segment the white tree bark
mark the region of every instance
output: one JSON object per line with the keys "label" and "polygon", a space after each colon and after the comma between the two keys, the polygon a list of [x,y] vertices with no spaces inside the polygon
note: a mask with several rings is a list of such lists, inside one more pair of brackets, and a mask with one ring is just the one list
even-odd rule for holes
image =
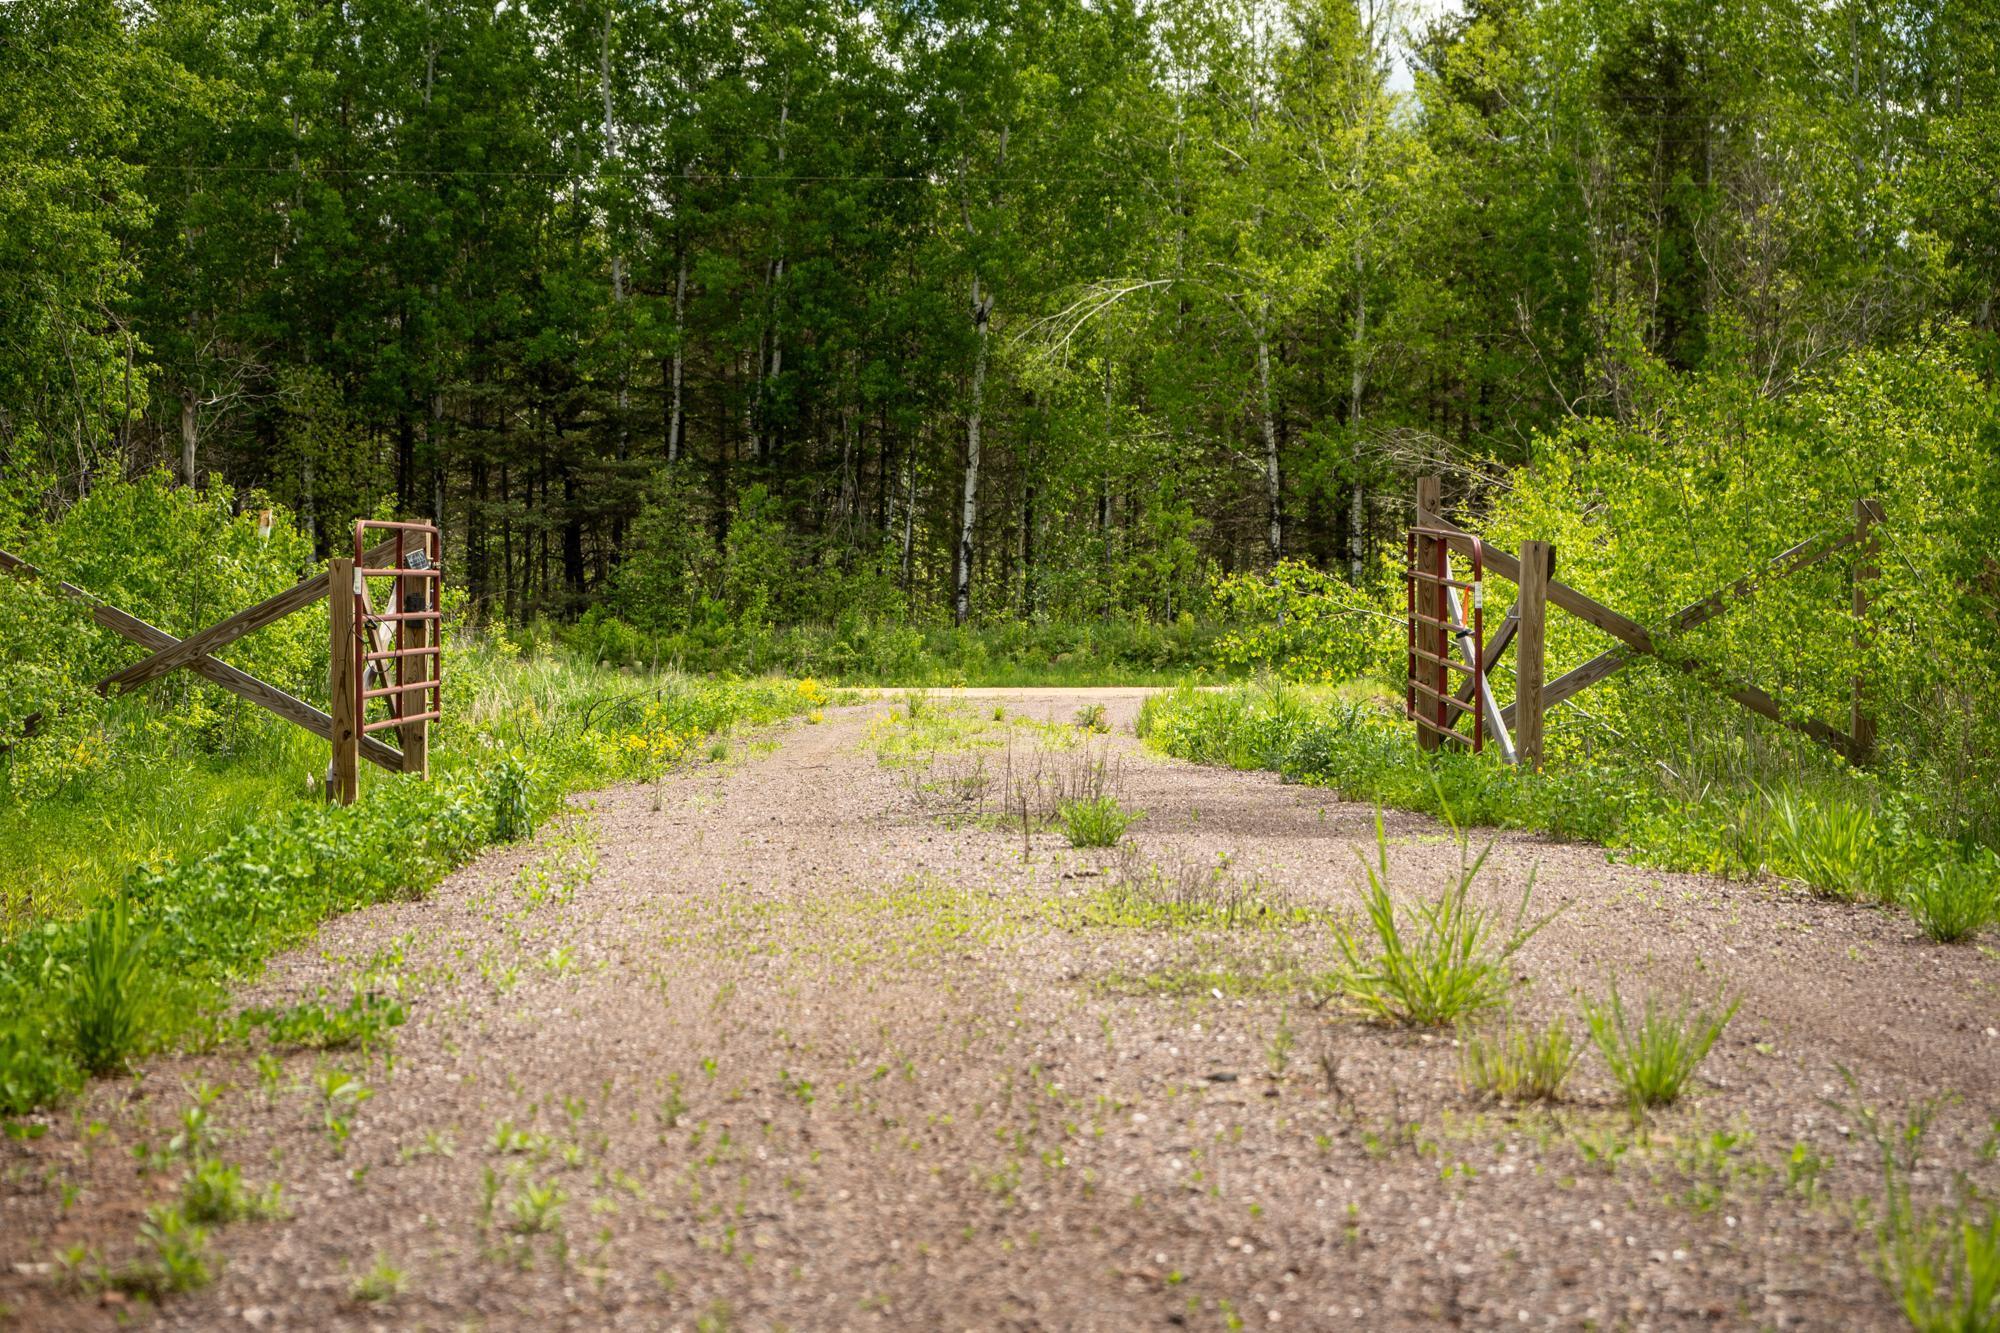
{"label": "white tree bark", "polygon": [[181,393],[180,431],[181,437],[181,469],[184,485],[191,488],[195,485],[198,447],[198,429],[197,406],[192,389],[183,389]]}
{"label": "white tree bark", "polygon": [[1349,499],[1349,557],[1351,578],[1359,585],[1365,569],[1365,529],[1367,509],[1367,494],[1359,472],[1363,449],[1360,433],[1363,417],[1363,401],[1367,380],[1364,348],[1367,326],[1367,308],[1365,288],[1365,261],[1357,245],[1354,262],[1357,285],[1353,337],[1348,424],[1356,473]]}
{"label": "white tree bark", "polygon": [[1265,476],[1268,510],[1268,548],[1273,564],[1283,557],[1282,473],[1274,410],[1274,397],[1271,378],[1268,325],[1270,302],[1267,296],[1262,302],[1256,332],[1256,347],[1260,394],[1260,416],[1265,455]]}
{"label": "white tree bark", "polygon": [[985,379],[988,365],[991,293],[983,293],[979,279],[973,279],[971,309],[975,327],[976,348],[967,421],[967,453],[961,509],[961,522],[957,558],[954,611],[956,624],[963,625],[968,621],[970,610],[970,584],[977,513],[977,496],[981,457],[981,433]]}

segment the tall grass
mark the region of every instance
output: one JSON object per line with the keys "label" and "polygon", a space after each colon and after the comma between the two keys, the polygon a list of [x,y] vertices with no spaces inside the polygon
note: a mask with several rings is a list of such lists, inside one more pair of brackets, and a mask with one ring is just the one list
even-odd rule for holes
{"label": "tall grass", "polygon": [[1719,1013],[1697,1009],[1684,1001],[1671,1010],[1650,994],[1637,1015],[1627,1009],[1614,981],[1607,1002],[1582,1001],[1592,1038],[1637,1118],[1646,1109],[1677,1101],[1737,1010],[1740,1001],[1732,1001]]}
{"label": "tall grass", "polygon": [[122,1068],[127,1058],[135,1052],[145,1027],[145,1009],[152,999],[153,984],[145,953],[151,936],[134,925],[129,905],[121,897],[99,907],[86,918],[81,931],[81,957],[67,1005],[70,1034],[83,1070],[98,1075]]}
{"label": "tall grass", "polygon": [[1472,887],[1484,867],[1491,846],[1470,858],[1462,838],[1459,873],[1437,896],[1409,906],[1399,902],[1391,888],[1386,835],[1379,810],[1376,819],[1377,861],[1361,858],[1367,882],[1360,895],[1373,938],[1372,949],[1344,929],[1337,937],[1343,963],[1331,980],[1348,1006],[1371,1018],[1413,1026],[1443,1026],[1506,1003],[1513,986],[1512,958],[1554,915],[1528,920],[1534,877],[1532,872],[1511,922],[1472,901]]}

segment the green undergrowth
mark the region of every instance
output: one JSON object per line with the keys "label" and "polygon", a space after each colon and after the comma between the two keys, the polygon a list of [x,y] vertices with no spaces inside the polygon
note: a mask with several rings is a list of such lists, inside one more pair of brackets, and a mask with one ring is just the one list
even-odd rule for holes
{"label": "green undergrowth", "polygon": [[1334,789],[1344,798],[1439,816],[1457,825],[1528,829],[1603,845],[1623,857],[1657,868],[1745,877],[1768,873],[1796,882],[1822,897],[1907,907],[1924,933],[1942,942],[1971,938],[2000,921],[2000,859],[1992,849],[1939,836],[1926,809],[1885,779],[1793,753],[1698,776],[1659,760],[1566,757],[1537,772],[1454,750],[1426,754],[1414,745],[1397,699],[1382,685],[1329,689],[1265,684],[1218,691],[1183,688],[1148,699],[1139,719],[1139,733],[1157,751],[1198,762],[1278,772],[1291,781]]}
{"label": "green undergrowth", "polygon": [[[813,682],[705,680],[674,676],[633,677],[594,668],[560,652],[522,655],[500,634],[457,644],[446,667],[448,722],[438,730],[429,781],[368,771],[361,801],[345,809],[317,800],[297,770],[285,778],[297,795],[223,815],[233,830],[186,838],[187,855],[160,848],[128,867],[121,882],[74,893],[0,943],[0,1114],[17,1114],[56,1099],[90,1073],[111,1073],[153,1049],[231,1037],[221,1013],[228,990],[278,951],[303,941],[331,916],[375,903],[422,897],[442,876],[489,844],[527,837],[571,793],[616,781],[651,777],[707,754],[706,737],[742,725],[773,721],[827,701]],[[337,1046],[379,1017],[335,1009],[258,1016],[273,1039]]]}
{"label": "green undergrowth", "polygon": [[688,671],[750,673],[775,672],[847,685],[1032,687],[1167,684],[1193,674],[1225,679],[1241,670],[1218,664],[1216,646],[1224,626],[1186,614],[1164,623],[1141,618],[1043,622],[1014,620],[988,625],[958,626],[885,616],[850,615],[831,621],[775,626],[717,618],[671,634],[651,635],[599,609],[573,625],[545,630],[593,661],[615,666],[673,665]]}

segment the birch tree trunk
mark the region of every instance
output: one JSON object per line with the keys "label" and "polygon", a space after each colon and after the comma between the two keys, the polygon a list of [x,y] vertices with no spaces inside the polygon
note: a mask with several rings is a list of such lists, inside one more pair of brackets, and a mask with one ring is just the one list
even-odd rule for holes
{"label": "birch tree trunk", "polygon": [[981,460],[981,432],[984,390],[989,351],[989,327],[992,295],[982,292],[979,278],[973,278],[971,309],[975,327],[976,349],[967,422],[967,448],[956,571],[954,615],[958,626],[967,623],[970,610],[970,584],[974,551],[974,533],[977,517],[977,493]]}
{"label": "birch tree trunk", "polygon": [[1282,472],[1274,409],[1274,398],[1271,379],[1269,342],[1269,322],[1270,302],[1267,296],[1262,302],[1256,332],[1256,347],[1260,394],[1260,416],[1265,455],[1264,466],[1268,508],[1268,550],[1274,564],[1283,556]]}
{"label": "birch tree trunk", "polygon": [[671,361],[670,402],[667,426],[667,461],[671,464],[679,461],[684,425],[683,394],[684,372],[685,301],[687,279],[687,263],[684,250],[679,256],[675,292],[675,336]]}
{"label": "birch tree trunk", "polygon": [[1353,340],[1348,423],[1350,432],[1352,454],[1356,470],[1349,501],[1349,558],[1351,579],[1358,585],[1363,578],[1365,569],[1365,534],[1367,507],[1367,492],[1360,473],[1363,449],[1360,433],[1363,417],[1363,399],[1366,387],[1366,364],[1364,350],[1367,325],[1367,308],[1365,288],[1365,262],[1357,246],[1354,263],[1357,285]]}
{"label": "birch tree trunk", "polygon": [[181,471],[184,485],[191,488],[195,485],[197,460],[198,434],[197,407],[192,390],[184,389],[181,394],[180,430],[181,440]]}

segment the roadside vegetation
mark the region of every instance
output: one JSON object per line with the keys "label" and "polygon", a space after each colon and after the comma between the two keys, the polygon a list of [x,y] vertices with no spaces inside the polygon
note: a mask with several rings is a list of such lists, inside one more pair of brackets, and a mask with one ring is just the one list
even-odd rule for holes
{"label": "roadside vegetation", "polygon": [[[20,723],[27,700],[43,703],[45,717],[0,758],[0,1115],[52,1101],[88,1074],[111,1074],[160,1046],[215,1035],[227,989],[334,914],[388,899],[414,897],[487,844],[527,838],[570,792],[657,775],[708,755],[710,735],[796,715],[830,700],[812,680],[700,678],[673,672],[610,671],[550,641],[517,641],[500,624],[451,623],[444,669],[446,718],[434,729],[430,782],[365,770],[362,801],[347,809],[323,801],[324,743],[183,674],[125,699],[102,700],[86,687],[133,651],[89,624],[76,606],[39,587],[0,577],[0,611],[29,665],[58,695],[6,692]],[[281,523],[265,545],[219,487],[204,495],[151,480],[104,487],[35,535],[27,550],[55,576],[71,578],[179,635],[290,585],[309,557],[309,542]],[[239,663],[307,699],[325,697],[324,619],[302,613],[243,641]]]}

